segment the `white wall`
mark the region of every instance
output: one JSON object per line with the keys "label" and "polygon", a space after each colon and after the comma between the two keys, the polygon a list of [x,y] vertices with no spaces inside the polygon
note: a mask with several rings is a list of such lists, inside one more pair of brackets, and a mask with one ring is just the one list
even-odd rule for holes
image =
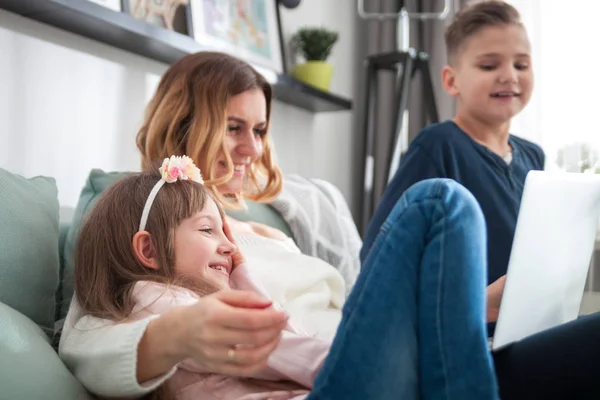
{"label": "white wall", "polygon": [[[275,109],[273,135],[282,168],[286,171],[298,173],[304,176],[326,179],[336,184],[349,201],[351,195],[352,145],[352,111],[312,114],[277,102]],[[330,88],[331,92],[350,98],[353,97],[354,84],[355,18],[355,2],[347,0],[302,0],[300,6],[291,10],[281,7],[282,26],[284,39],[287,43],[290,38],[301,26],[324,26],[339,33],[339,38],[328,61],[334,65],[334,73]]]}
{"label": "white wall", "polygon": [[[110,47],[4,11],[0,12],[0,167],[26,176],[47,175],[56,177],[59,190],[59,200],[63,206],[72,207],[76,205],[81,188],[91,167],[109,170],[136,170],[140,166],[134,139],[142,119],[144,108],[167,65]],[[304,176],[324,178],[336,184],[349,199],[350,191],[350,142],[351,112],[314,114],[276,101],[274,109],[272,130],[280,163],[285,173],[299,173]],[[341,38],[331,57],[336,69],[332,84],[332,91],[351,97],[353,71],[347,60],[352,60],[354,9],[348,0],[303,0],[303,4],[295,10],[282,9],[282,21],[286,39],[299,27],[311,19],[311,24],[326,24],[340,31]]]}

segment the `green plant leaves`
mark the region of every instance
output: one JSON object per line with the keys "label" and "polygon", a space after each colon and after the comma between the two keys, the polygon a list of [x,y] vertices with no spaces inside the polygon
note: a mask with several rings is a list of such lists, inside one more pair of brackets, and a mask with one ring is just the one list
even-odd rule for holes
{"label": "green plant leaves", "polygon": [[325,61],[329,56],[334,45],[338,39],[338,33],[324,28],[306,27],[301,29],[291,38],[293,47],[301,52],[306,60],[307,61]]}

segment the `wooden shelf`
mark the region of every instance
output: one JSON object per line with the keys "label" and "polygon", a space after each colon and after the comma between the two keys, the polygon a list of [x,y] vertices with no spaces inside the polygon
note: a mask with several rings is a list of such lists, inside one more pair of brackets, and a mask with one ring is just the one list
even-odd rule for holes
{"label": "wooden shelf", "polygon": [[[169,64],[173,63],[188,54],[205,50],[201,45],[190,37],[137,20],[123,12],[117,12],[86,0],[0,0],[0,8],[49,25],[140,55]],[[277,75],[277,81],[273,84],[275,97],[279,101],[314,112],[323,112],[349,110],[352,108],[352,101],[342,97],[310,87],[286,75]]]}

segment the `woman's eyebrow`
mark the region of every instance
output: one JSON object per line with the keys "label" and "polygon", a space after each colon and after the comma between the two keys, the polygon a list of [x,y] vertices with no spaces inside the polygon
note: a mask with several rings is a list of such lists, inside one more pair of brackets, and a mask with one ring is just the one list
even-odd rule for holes
{"label": "woman's eyebrow", "polygon": [[[240,124],[247,124],[247,121],[241,118],[232,116],[229,116],[228,119],[229,122],[236,122]],[[267,122],[266,121],[262,121],[258,123],[254,126],[266,126],[267,124]]]}
{"label": "woman's eyebrow", "polygon": [[228,117],[228,121],[231,121],[236,122],[241,124],[245,124],[247,122],[244,119],[236,117],[230,116]]}

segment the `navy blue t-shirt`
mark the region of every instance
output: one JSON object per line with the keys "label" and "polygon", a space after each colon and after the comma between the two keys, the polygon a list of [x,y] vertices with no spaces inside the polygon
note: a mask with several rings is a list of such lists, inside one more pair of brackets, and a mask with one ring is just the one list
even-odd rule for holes
{"label": "navy blue t-shirt", "polygon": [[404,191],[417,182],[431,178],[449,178],[458,182],[468,189],[478,201],[485,217],[488,237],[488,283],[492,282],[506,274],[526,175],[531,170],[542,170],[544,165],[544,153],[540,147],[528,141],[511,135],[508,140],[513,149],[512,161],[508,165],[504,159],[472,139],[452,121],[446,121],[426,128],[417,136],[402,159],[399,167],[385,191],[372,219],[364,239],[360,257],[364,260],[381,226]]}

